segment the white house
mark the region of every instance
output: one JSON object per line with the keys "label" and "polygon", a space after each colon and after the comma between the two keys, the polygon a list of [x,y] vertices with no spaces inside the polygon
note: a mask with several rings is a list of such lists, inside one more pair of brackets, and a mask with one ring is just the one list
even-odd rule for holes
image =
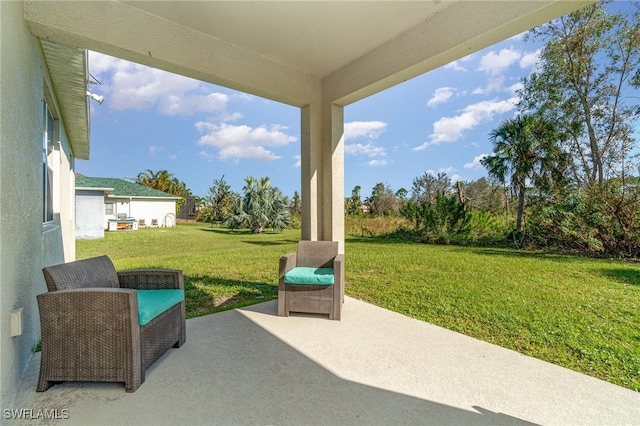
{"label": "white house", "polygon": [[75,205],[74,159],[89,157],[86,58],[85,48],[299,107],[300,111],[302,238],[306,240],[337,240],[344,252],[344,133],[343,112],[345,106],[588,4],[591,0],[561,1],[411,1],[292,2],[278,1],[245,2],[98,1],[0,1],[0,407],[10,408],[40,331],[35,295],[46,290],[41,271],[42,266],[75,259]]}
{"label": "white house", "polygon": [[104,230],[117,230],[120,224],[120,228],[157,227],[172,227],[176,225],[176,202],[180,197],[117,178],[99,178],[76,175],[76,239],[104,238]]}

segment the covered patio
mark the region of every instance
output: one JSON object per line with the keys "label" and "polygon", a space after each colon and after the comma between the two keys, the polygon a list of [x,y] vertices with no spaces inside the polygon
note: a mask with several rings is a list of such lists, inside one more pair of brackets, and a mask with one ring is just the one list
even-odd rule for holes
{"label": "covered patio", "polygon": [[[146,382],[134,393],[126,393],[121,383],[67,383],[56,385],[43,393],[35,393],[40,357],[33,359],[14,405],[16,409],[46,410],[65,419],[58,422],[65,425],[288,424],[376,424],[385,425],[446,424],[467,425],[500,424],[623,425],[640,424],[640,394],[585,375],[453,332],[347,297],[340,322],[313,315],[277,316],[277,301],[187,320],[187,343],[179,349],[172,349],[147,371]],[[32,419],[29,412],[26,420],[10,420],[9,424],[52,424],[52,419]]]}
{"label": "covered patio", "polygon": [[[188,320],[186,345],[165,354],[147,373],[146,381],[135,393],[127,394],[121,383],[64,383],[41,393],[35,393],[40,357],[34,356],[9,413],[9,424],[52,424],[56,415],[62,424],[94,425],[232,424],[640,424],[640,394],[347,297],[340,323],[311,315],[277,317],[276,301]],[[43,40],[89,49],[300,107],[301,136],[302,239],[309,240],[335,240],[344,251],[344,164],[343,107],[575,9],[590,1],[551,1],[279,2],[159,2],[143,1],[58,2],[26,1],[23,17],[31,33]]]}

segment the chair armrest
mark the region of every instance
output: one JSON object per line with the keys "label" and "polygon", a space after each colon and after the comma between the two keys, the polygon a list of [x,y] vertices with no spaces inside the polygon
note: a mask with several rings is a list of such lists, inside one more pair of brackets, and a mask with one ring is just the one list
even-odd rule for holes
{"label": "chair armrest", "polygon": [[338,254],[334,259],[333,263],[334,271],[334,275],[336,280],[340,280],[340,282],[343,282],[344,278],[344,254]]}
{"label": "chair armrest", "polygon": [[40,392],[45,391],[56,381],[120,381],[125,383],[125,389],[131,392],[136,390],[143,381],[141,331],[138,318],[138,304],[136,291],[131,289],[107,288],[84,288],[57,291],[36,295],[40,317],[42,345],[40,376],[37,388]]}
{"label": "chair armrest", "polygon": [[[345,286],[344,275],[344,254],[338,254],[334,259],[334,271],[335,287],[334,291],[336,292],[335,297],[337,298],[339,297],[341,303],[344,303],[344,290]],[[338,315],[337,319],[340,318],[339,314],[340,310],[338,310]]]}
{"label": "chair armrest", "polygon": [[284,284],[284,275],[296,266],[296,260],[297,256],[296,253],[287,253],[280,258],[279,263],[279,285],[280,283]]}
{"label": "chair armrest", "polygon": [[115,351],[117,347],[128,347],[132,346],[139,349],[139,328],[137,295],[135,290],[112,288],[86,288],[55,291],[37,295],[37,300],[41,325],[43,352],[46,346],[49,350],[59,351],[63,347],[74,353],[91,350],[98,347],[108,347]]}
{"label": "chair armrest", "polygon": [[164,269],[135,269],[131,270],[117,271],[120,287],[124,288],[140,290],[169,289],[184,289],[184,279],[182,270]]}

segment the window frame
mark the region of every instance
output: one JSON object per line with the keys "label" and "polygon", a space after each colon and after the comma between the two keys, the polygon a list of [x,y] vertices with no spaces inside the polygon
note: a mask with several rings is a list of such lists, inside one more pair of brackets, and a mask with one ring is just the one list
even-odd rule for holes
{"label": "window frame", "polygon": [[53,166],[53,152],[55,151],[58,138],[58,123],[50,104],[45,97],[43,100],[42,160],[42,181],[43,185],[42,194],[42,220],[44,225],[52,224],[55,220],[54,207],[54,194],[55,170]]}

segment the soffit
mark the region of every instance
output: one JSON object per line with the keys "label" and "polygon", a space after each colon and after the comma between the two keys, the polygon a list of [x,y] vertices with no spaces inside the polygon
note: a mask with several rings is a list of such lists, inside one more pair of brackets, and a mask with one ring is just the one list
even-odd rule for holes
{"label": "soffit", "polygon": [[74,157],[82,159],[89,159],[89,121],[88,102],[86,94],[87,62],[86,53],[84,49],[69,46],[42,39],[41,43],[56,99],[59,105],[61,117]]}

